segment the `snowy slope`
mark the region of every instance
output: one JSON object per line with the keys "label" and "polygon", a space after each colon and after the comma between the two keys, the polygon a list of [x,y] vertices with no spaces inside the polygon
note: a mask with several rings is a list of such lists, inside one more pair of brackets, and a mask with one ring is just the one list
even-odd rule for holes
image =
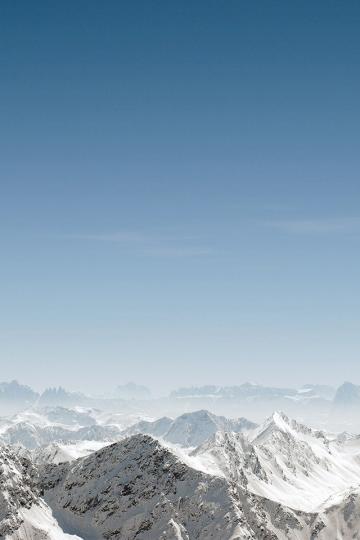
{"label": "snowy slope", "polygon": [[11,424],[23,423],[25,422],[33,425],[45,427],[46,426],[59,426],[65,428],[70,428],[79,429],[79,428],[93,425],[97,423],[95,417],[95,411],[77,408],[72,409],[58,406],[53,407],[32,407],[14,415],[11,419]]}
{"label": "snowy slope", "polygon": [[360,484],[360,448],[357,439],[349,439],[343,442],[291,420],[281,413],[276,413],[263,424],[253,431],[246,440],[243,435],[219,433],[190,454],[188,463],[202,470],[207,470],[245,485],[253,492],[297,509],[309,512],[316,512],[334,492],[355,488]]}
{"label": "snowy slope", "polygon": [[40,498],[37,486],[37,473],[31,461],[24,457],[20,456],[10,448],[3,446],[0,450],[0,538],[8,540],[60,540],[71,539],[76,540],[76,537],[67,535],[63,532],[54,518],[50,509]]}
{"label": "snowy slope", "polygon": [[19,515],[22,522],[19,528],[6,536],[5,540],[84,540],[75,535],[65,534],[53,516],[51,510],[41,499],[37,504],[32,505],[30,508],[26,508],[19,511]]}
{"label": "snowy slope", "polygon": [[115,441],[120,438],[120,430],[115,426],[105,426],[93,425],[76,429],[63,427],[56,425],[50,425],[42,426],[26,422],[20,422],[3,429],[0,435],[0,440],[4,443],[10,445],[20,445],[28,449],[34,449],[48,445],[54,442],[64,442],[87,441],[91,440],[109,442]]}
{"label": "snowy slope", "polygon": [[85,457],[111,443],[110,442],[88,440],[72,443],[53,443],[47,446],[39,448],[33,451],[32,456],[35,464],[39,466],[47,464],[58,464],[73,461],[82,457]]}

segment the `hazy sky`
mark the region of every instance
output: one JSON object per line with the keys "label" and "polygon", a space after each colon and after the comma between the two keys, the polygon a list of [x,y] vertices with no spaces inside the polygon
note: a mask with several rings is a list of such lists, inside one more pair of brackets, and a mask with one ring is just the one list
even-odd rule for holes
{"label": "hazy sky", "polygon": [[151,1],[4,1],[0,3],[0,339],[1,381],[16,378],[37,388],[58,384],[86,391],[104,391],[131,379],[162,391],[184,384],[238,384],[250,379],[265,384],[341,383],[345,378],[360,383],[360,107],[360,3],[356,1]]}

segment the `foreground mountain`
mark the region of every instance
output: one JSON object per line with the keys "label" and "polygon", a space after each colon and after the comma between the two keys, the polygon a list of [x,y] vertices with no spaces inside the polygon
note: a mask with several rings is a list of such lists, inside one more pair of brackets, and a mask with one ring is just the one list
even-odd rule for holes
{"label": "foreground mountain", "polygon": [[192,469],[180,461],[168,450],[148,436],[138,435],[110,446],[72,465],[64,465],[49,467],[45,470],[43,484],[44,498],[53,509],[64,530],[75,531],[84,538],[109,538],[125,540],[141,539],[156,540],[192,539],[207,540],[263,539],[290,538],[287,534],[290,526],[303,527],[302,523],[295,513],[256,496],[221,479]]}
{"label": "foreground mountain", "polygon": [[[111,539],[116,540],[316,540],[351,540],[359,537],[360,508],[360,489],[358,484],[359,450],[357,437],[347,436],[331,438],[295,422],[280,414],[276,414],[261,426],[249,433],[218,432],[197,448],[181,459],[158,441],[147,435],[136,435],[75,460],[76,455],[59,459],[59,451],[66,452],[66,445],[57,447],[52,455],[38,458],[46,449],[37,450],[35,462],[21,452],[2,446],[0,454],[0,537],[9,540],[61,540],[69,538],[87,540]],[[317,505],[305,511],[304,496],[314,501],[315,490],[322,494]],[[339,477],[344,483],[340,490]]]}
{"label": "foreground mountain", "polygon": [[[292,509],[269,498],[252,493],[248,486],[235,477],[230,480],[215,474],[211,475],[195,469],[176,458],[172,452],[150,437],[143,435],[137,435],[107,447],[72,464],[45,467],[42,473],[41,487],[46,501],[53,510],[64,531],[75,533],[85,539],[110,538],[116,540],[244,540],[316,540],[347,540],[358,538],[360,499],[358,490],[354,489],[339,493],[316,512],[309,513]],[[243,464],[262,481],[267,480],[258,469],[258,464],[255,457],[252,462]],[[221,437],[230,436],[224,432]]]}
{"label": "foreground mountain", "polygon": [[187,447],[194,447],[199,445],[217,432],[241,432],[254,429],[257,425],[244,418],[230,419],[215,415],[205,410],[197,411],[183,414],[174,420],[164,417],[153,422],[142,421],[129,428],[122,433],[126,436],[133,435],[138,433],[149,434],[160,438],[169,443]]}

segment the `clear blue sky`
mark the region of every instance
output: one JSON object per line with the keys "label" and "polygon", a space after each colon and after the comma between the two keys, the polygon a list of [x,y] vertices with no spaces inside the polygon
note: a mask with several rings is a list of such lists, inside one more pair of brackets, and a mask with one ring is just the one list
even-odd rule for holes
{"label": "clear blue sky", "polygon": [[17,378],[38,388],[55,383],[86,391],[103,391],[131,379],[160,391],[187,384],[237,384],[252,379],[264,384],[341,383],[345,378],[360,383],[360,181],[359,177],[360,5],[358,1],[150,1],[3,1],[0,5],[0,341],[1,379]]}

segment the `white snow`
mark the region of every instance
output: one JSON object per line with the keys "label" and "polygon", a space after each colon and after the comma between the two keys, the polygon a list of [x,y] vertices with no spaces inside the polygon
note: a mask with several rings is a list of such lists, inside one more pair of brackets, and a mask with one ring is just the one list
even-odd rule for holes
{"label": "white snow", "polygon": [[53,516],[49,507],[41,500],[38,504],[34,504],[28,509],[23,509],[20,511],[20,515],[23,520],[23,523],[17,531],[11,534],[6,536],[6,540],[83,540],[81,537],[64,533]]}

